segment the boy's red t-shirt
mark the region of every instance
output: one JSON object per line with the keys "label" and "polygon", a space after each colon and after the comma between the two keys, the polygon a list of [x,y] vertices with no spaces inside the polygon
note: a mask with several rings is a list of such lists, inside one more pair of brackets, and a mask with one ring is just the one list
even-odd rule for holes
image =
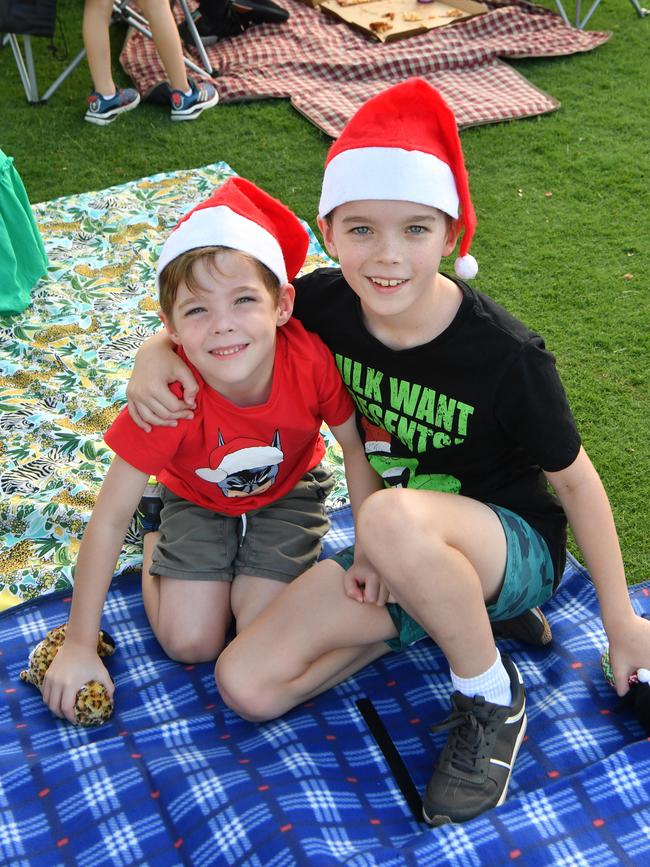
{"label": "boy's red t-shirt", "polygon": [[[236,516],[268,504],[290,492],[303,475],[320,462],[326,450],[319,432],[323,420],[332,427],[341,424],[353,414],[354,407],[329,351],[317,336],[306,331],[298,320],[292,319],[278,330],[271,396],[265,404],[251,407],[238,407],[206,385],[194,367],[189,365],[199,385],[193,420],[181,420],[175,428],[157,427],[147,434],[132,421],[125,408],[104,436],[106,444],[130,465],[147,474],[157,476],[158,480],[177,495],[212,511]],[[180,386],[175,383],[174,390],[180,396]],[[188,363],[183,351],[179,348],[179,354]]]}

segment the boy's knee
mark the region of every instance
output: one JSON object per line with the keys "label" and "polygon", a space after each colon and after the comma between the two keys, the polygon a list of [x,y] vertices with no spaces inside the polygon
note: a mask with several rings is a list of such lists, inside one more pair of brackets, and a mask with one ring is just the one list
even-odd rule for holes
{"label": "boy's knee", "polygon": [[409,501],[411,492],[405,489],[397,488],[387,488],[374,493],[363,502],[357,518],[357,533],[362,541],[365,539],[373,548],[384,543],[391,546],[397,543],[408,531],[412,524],[408,517],[411,507]]}
{"label": "boy's knee", "polygon": [[224,647],[224,636],[207,635],[199,633],[192,633],[185,630],[183,632],[170,630],[157,635],[158,640],[167,655],[175,661],[187,664],[195,664],[214,661]]}
{"label": "boy's knee", "polygon": [[215,668],[215,681],[221,696],[226,705],[243,718],[252,722],[263,722],[274,718],[279,715],[275,707],[267,685],[248,668],[240,665],[237,658],[225,651],[218,659]]}
{"label": "boy's knee", "polygon": [[387,488],[376,492],[370,495],[362,504],[359,511],[358,520],[361,524],[375,523],[379,520],[385,520],[390,518],[391,509],[398,504],[399,497],[393,495],[401,493],[395,489]]}

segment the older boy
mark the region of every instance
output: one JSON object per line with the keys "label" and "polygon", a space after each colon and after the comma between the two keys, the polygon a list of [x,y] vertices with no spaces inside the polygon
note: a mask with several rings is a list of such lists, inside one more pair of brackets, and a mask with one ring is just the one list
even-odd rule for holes
{"label": "older boy", "polygon": [[[603,487],[583,448],[552,358],[541,339],[486,296],[438,271],[442,256],[450,255],[462,230],[457,276],[466,279],[476,275],[477,264],[468,252],[476,222],[454,116],[436,91],[417,78],[387,90],[361,107],[332,147],[326,163],[319,222],[328,250],[342,267],[313,273],[299,281],[297,315],[327,343],[356,404],[367,456],[386,488],[369,495],[357,517],[356,548],[314,566],[258,617],[219,657],[216,680],[227,704],[254,721],[275,717],[336,683],[391,647],[398,649],[423,634],[431,635],[448,659],[453,687],[451,716],[441,726],[451,731],[424,796],[424,817],[430,824],[467,820],[503,802],[526,725],[524,685],[515,663],[497,651],[489,622],[515,616],[548,600],[562,577],[567,515],[596,585],[620,694],[634,668],[650,664],[650,623],[636,616],[630,605],[614,523]],[[274,648],[260,660],[260,647]],[[549,481],[561,503],[546,490]]]}
{"label": "older boy", "polygon": [[96,637],[107,588],[131,517],[151,473],[163,486],[160,536],[150,564],[145,557],[142,597],[153,631],[170,657],[187,662],[213,660],[220,653],[233,614],[240,630],[292,580],[315,562],[328,525],[323,503],[331,485],[329,472],[320,464],[325,449],[319,430],[325,419],[343,448],[353,498],[374,475],[366,463],[355,425],[353,407],[327,348],[291,317],[294,291],[290,282],[304,262],[309,237],[298,219],[284,206],[246,180],[231,180],[183,219],[165,242],[158,264],[161,316],[167,332],[200,385],[194,419],[149,435],[137,427],[124,410],[106,434],[106,442],[116,452],[80,548],[66,641],[47,674],[42,696],[53,711],[74,721],[73,704],[80,685],[95,678],[112,693],[112,683],[96,651]]}

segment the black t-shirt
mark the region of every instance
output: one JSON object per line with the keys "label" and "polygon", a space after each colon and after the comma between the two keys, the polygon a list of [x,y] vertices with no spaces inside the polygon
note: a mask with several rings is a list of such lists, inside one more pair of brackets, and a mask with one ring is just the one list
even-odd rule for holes
{"label": "black t-shirt", "polygon": [[340,373],[356,405],[358,424],[369,462],[384,479],[385,484],[453,492],[507,508],[523,517],[545,537],[555,566],[557,582],[561,576],[565,558],[566,519],[560,504],[548,489],[542,470],[558,471],[572,464],[578,453],[581,441],[551,354],[545,349],[543,340],[494,301],[455,279],[464,296],[452,323],[438,336],[422,346],[400,350],[391,349],[372,336],[364,325],[360,302],[337,268],[323,268],[297,280],[295,314],[309,330],[315,331],[333,352]]}

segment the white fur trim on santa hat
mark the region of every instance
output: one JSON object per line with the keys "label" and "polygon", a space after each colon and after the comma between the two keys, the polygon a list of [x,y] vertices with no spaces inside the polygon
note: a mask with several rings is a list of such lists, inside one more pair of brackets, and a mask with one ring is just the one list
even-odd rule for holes
{"label": "white fur trim on santa hat", "polygon": [[209,482],[219,483],[230,475],[259,467],[274,466],[280,463],[284,457],[282,450],[272,446],[261,446],[241,449],[224,457],[219,466],[213,469],[209,467],[200,468],[195,471],[198,476]]}
{"label": "white fur trim on santa hat", "polygon": [[455,219],[458,215],[459,199],[453,173],[449,165],[432,154],[392,147],[369,147],[344,150],[331,159],[325,169],[319,211],[321,219],[326,216],[336,207],[347,202],[365,200],[393,200],[408,201],[437,208]]}
{"label": "white fur trim on santa hat", "polygon": [[257,223],[244,217],[225,206],[203,208],[196,211],[173,231],[163,246],[157,265],[158,276],[167,264],[182,254],[196,248],[214,246],[224,246],[247,253],[265,265],[275,274],[282,285],[288,283],[284,256],[278,240],[269,232]]}

